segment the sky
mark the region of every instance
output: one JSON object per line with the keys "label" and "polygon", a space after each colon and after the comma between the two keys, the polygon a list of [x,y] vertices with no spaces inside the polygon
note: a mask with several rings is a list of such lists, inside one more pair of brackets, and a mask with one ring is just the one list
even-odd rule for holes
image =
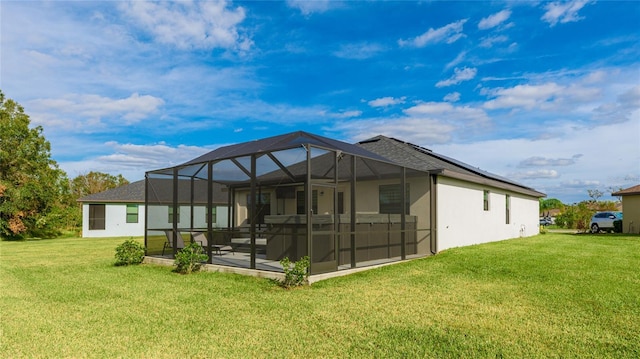
{"label": "sky", "polygon": [[185,1],[181,2],[107,1],[0,1],[0,88],[6,96],[22,104],[33,125],[42,127],[53,157],[70,178],[93,171],[124,175],[130,181],[142,180],[146,171],[178,165],[218,147],[301,130],[352,143],[381,134],[416,144],[490,172],[507,177],[569,204],[590,198],[587,191],[594,188],[605,193],[601,200],[615,200],[610,191],[640,184],[640,2],[630,1],[319,1]]}

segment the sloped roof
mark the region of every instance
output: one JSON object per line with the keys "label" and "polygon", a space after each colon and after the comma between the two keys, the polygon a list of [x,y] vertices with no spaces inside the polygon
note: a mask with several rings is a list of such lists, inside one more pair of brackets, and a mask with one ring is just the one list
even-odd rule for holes
{"label": "sloped roof", "polygon": [[640,194],[640,184],[624,189],[620,190],[611,194],[613,196],[621,196],[632,195],[636,195]]}
{"label": "sloped roof", "polygon": [[388,160],[359,146],[301,131],[286,134],[222,147],[182,164],[181,166],[190,165],[204,162],[221,160],[263,153],[289,149],[309,144],[333,150],[338,150],[348,154],[356,155],[384,161]]}
{"label": "sloped roof", "polygon": [[97,193],[88,195],[77,200],[79,202],[97,202],[101,203],[105,202],[134,203],[144,203],[145,199],[144,197],[145,193],[145,183],[143,179],[132,183]]}
{"label": "sloped roof", "polygon": [[[76,201],[86,203],[136,203],[141,204],[145,203],[145,180],[139,181],[83,197]],[[172,179],[150,179],[149,194],[149,203],[172,203],[173,199],[173,184]],[[190,203],[191,199],[190,193],[191,183],[189,180],[178,180],[178,203]],[[207,182],[198,180],[194,182],[194,202],[199,204],[206,203],[207,193]],[[228,196],[221,185],[213,182],[213,202],[218,204],[227,202]]]}
{"label": "sloped roof", "polygon": [[396,139],[380,135],[360,142],[357,145],[385,157],[394,162],[406,167],[421,171],[427,171],[449,177],[462,179],[473,182],[489,185],[539,197],[545,197],[545,194],[504,177],[485,171],[449,157],[439,154],[420,146]]}

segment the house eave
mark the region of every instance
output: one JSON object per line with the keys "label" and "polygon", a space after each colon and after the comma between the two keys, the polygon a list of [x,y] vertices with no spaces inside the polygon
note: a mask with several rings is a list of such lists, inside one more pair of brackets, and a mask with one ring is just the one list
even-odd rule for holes
{"label": "house eave", "polygon": [[466,181],[474,183],[493,187],[511,191],[517,193],[535,197],[540,198],[546,197],[547,195],[529,188],[517,186],[509,183],[502,182],[497,180],[479,176],[465,174],[445,169],[444,169],[437,174],[442,176]]}

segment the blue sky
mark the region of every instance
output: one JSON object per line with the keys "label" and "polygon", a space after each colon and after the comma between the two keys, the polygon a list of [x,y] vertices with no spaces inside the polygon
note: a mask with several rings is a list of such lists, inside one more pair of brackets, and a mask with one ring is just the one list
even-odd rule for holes
{"label": "blue sky", "polygon": [[331,1],[243,2],[11,1],[0,1],[0,87],[6,96],[19,102],[52,144],[52,156],[71,178],[92,171],[122,174],[131,181],[142,179],[145,171],[176,165],[220,146],[300,130],[351,142],[382,134],[416,144],[528,185],[568,204],[588,198],[587,189],[607,191],[640,183],[640,2],[628,1],[519,2],[515,1],[399,2]]}

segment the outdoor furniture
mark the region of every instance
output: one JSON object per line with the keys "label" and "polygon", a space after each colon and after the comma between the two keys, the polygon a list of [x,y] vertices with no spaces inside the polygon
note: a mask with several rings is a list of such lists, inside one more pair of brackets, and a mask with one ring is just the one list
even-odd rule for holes
{"label": "outdoor furniture", "polygon": [[[173,230],[164,230],[167,241],[165,242],[163,248],[162,253],[163,257],[166,249],[172,249],[173,247]],[[182,237],[178,231],[176,251],[177,250],[182,250],[185,246],[184,241]]]}
{"label": "outdoor furniture", "polygon": [[[206,235],[202,232],[190,232],[191,236],[192,242],[196,242],[200,244],[205,252],[208,245],[208,241]],[[215,244],[211,244],[212,251],[214,254],[221,255],[223,251],[228,252],[232,252],[232,254],[235,254],[234,248],[232,246],[228,245]]]}
{"label": "outdoor furniture", "polygon": [[[242,248],[240,249],[250,250],[251,244],[251,238],[241,237],[243,238],[231,238],[231,245],[236,248]],[[256,238],[256,245],[258,252],[266,253],[267,242],[267,238]]]}

